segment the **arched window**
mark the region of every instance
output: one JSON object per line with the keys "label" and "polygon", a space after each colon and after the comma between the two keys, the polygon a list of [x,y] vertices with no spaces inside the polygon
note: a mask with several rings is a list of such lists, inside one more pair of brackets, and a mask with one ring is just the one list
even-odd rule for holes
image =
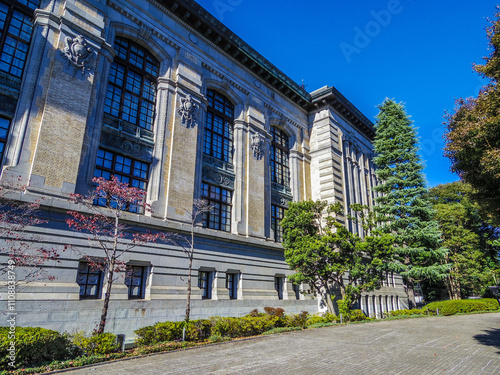
{"label": "arched window", "polygon": [[224,96],[213,90],[208,90],[207,94],[208,102],[208,107],[206,116],[204,138],[204,153],[217,159],[224,161],[228,163],[232,163],[233,149],[233,133],[234,107],[230,101]]}
{"label": "arched window", "polygon": [[33,28],[31,19],[33,18],[34,10],[39,6],[39,1],[27,0],[14,1],[10,0],[2,0],[0,3],[0,48],[1,52],[0,59],[0,70],[18,77],[22,76],[23,71],[28,52]]}
{"label": "arched window", "polygon": [[122,38],[116,38],[114,47],[117,53],[110,70],[109,78],[104,111],[107,114],[152,132],[155,112],[156,90],[156,83],[159,72],[159,62],[145,49],[133,42]]}

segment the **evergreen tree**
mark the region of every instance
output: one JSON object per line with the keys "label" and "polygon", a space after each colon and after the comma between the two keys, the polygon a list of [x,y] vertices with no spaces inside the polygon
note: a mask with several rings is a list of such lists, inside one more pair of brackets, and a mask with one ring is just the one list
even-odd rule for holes
{"label": "evergreen tree", "polygon": [[320,296],[324,305],[328,308],[329,312],[334,313],[333,297],[337,288],[342,298],[342,303],[337,299],[338,310],[348,319],[350,308],[360,297],[362,292],[371,291],[379,287],[385,275],[385,265],[392,253],[394,240],[391,235],[381,233],[374,227],[373,216],[368,207],[357,204],[350,207],[356,214],[356,218],[351,218],[361,224],[364,230],[363,236],[352,233],[338,220],[338,216],[345,211],[339,203],[329,205],[325,202],[304,201],[290,204],[281,223],[284,233],[285,260],[296,273],[289,278],[294,284],[307,283],[314,294]]}
{"label": "evergreen tree", "polygon": [[451,264],[450,274],[441,282],[425,285],[428,291],[446,289],[450,299],[458,299],[473,295],[482,295],[488,285],[494,285],[500,270],[500,264],[498,258],[498,247],[497,243],[499,229],[488,225],[484,219],[488,217],[481,212],[481,207],[473,198],[473,189],[470,185],[460,182],[455,182],[431,188],[429,193],[431,202],[435,210],[435,217],[438,221],[443,234],[443,244],[450,251],[447,255],[447,262]]}
{"label": "evergreen tree", "polygon": [[376,155],[374,161],[377,167],[376,173],[380,184],[374,189],[381,194],[376,200],[375,211],[380,215],[379,219],[382,223],[382,230],[395,236],[396,248],[394,255],[388,266],[391,271],[398,272],[405,280],[411,308],[415,306],[414,284],[426,280],[438,280],[446,276],[448,267],[444,262],[447,250],[441,247],[441,233],[437,223],[433,218],[434,213],[427,197],[427,190],[423,172],[423,166],[418,153],[417,133],[403,105],[387,99],[379,107],[380,111],[377,117],[376,130],[374,145]]}

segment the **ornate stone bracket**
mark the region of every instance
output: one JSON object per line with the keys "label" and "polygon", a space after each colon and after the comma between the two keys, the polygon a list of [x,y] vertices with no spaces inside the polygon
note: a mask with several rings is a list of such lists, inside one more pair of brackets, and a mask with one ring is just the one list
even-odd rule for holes
{"label": "ornate stone bracket", "polygon": [[81,69],[83,75],[86,70],[91,70],[91,65],[95,57],[95,52],[91,48],[87,46],[87,42],[83,36],[79,35],[74,38],[68,37],[65,38],[66,46],[63,51],[65,57],[67,58],[68,66],[71,64],[75,70]]}
{"label": "ornate stone bracket", "polygon": [[198,107],[198,105],[193,101],[191,96],[188,94],[185,98],[181,98],[181,103],[178,112],[181,117],[181,123],[185,124],[187,128],[191,128],[196,126],[197,122],[196,120],[195,113]]}
{"label": "ornate stone bracket", "polygon": [[235,180],[234,176],[228,175],[230,174],[221,173],[221,171],[216,171],[204,165],[202,171],[202,176],[203,180],[209,183],[216,185],[233,190],[235,185]]}
{"label": "ornate stone bracket", "polygon": [[288,207],[289,202],[292,202],[292,197],[273,190],[271,196],[271,203],[275,205],[286,207]]}
{"label": "ornate stone bracket", "polygon": [[264,139],[260,134],[256,133],[252,135],[251,146],[251,147],[253,151],[253,157],[258,160],[262,159],[264,153],[263,151]]}

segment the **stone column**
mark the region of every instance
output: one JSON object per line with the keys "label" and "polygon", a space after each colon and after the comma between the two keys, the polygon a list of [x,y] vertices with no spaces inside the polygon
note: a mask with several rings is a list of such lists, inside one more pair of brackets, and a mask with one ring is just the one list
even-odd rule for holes
{"label": "stone column", "polygon": [[245,121],[238,119],[234,121],[234,131],[233,135],[234,149],[233,162],[235,174],[235,185],[233,195],[233,219],[232,232],[241,235],[248,235],[247,218],[247,189],[246,178],[247,176],[245,172],[246,166],[246,160],[248,156],[247,138],[248,138],[247,129],[248,127]]}
{"label": "stone column", "polygon": [[41,10],[36,10],[32,53],[26,66],[27,72],[27,82],[18,112],[13,124],[13,141],[8,153],[9,163],[14,166],[7,169],[6,175],[19,175],[30,182],[31,187],[40,191],[55,194],[74,193],[80,164],[82,159],[82,151],[93,88],[95,83],[95,68],[102,46],[107,45],[101,36],[105,26],[103,17],[97,12],[91,12],[79,7],[70,1],[66,1],[61,9],[56,9],[57,14]]}
{"label": "stone column", "polygon": [[168,154],[164,163],[164,171],[163,175],[166,193],[165,202],[166,209],[165,218],[180,221],[190,221],[190,212],[193,208],[193,201],[195,194],[195,186],[198,182],[196,178],[197,172],[202,163],[199,148],[199,141],[203,126],[202,96],[201,91],[202,82],[200,73],[188,62],[179,61],[177,69],[177,87],[169,102],[170,109],[166,127],[165,140],[168,150]]}

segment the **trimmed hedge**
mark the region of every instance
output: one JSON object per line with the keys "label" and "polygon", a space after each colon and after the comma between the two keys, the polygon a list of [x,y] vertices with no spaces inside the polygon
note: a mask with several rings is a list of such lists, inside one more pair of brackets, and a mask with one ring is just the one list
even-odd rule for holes
{"label": "trimmed hedge", "polygon": [[[178,340],[182,340],[183,330],[185,324],[183,321],[179,322],[159,322],[152,326],[147,326],[134,331],[138,337],[135,342],[137,346],[142,346],[154,344],[162,342],[166,342]],[[203,319],[201,320],[197,320],[189,321],[186,327],[185,339],[188,341],[198,341],[206,339],[212,335],[212,320]]]}
{"label": "trimmed hedge", "polygon": [[404,310],[399,310],[391,311],[387,314],[391,317],[402,316],[423,315],[427,315],[428,314],[427,310],[423,309],[402,309]]}
{"label": "trimmed hedge", "polygon": [[424,306],[423,310],[428,309],[432,313],[437,313],[437,310],[439,310],[439,314],[447,316],[456,314],[461,313],[467,313],[481,311],[497,311],[500,307],[498,301],[495,299],[467,299],[463,300],[450,300],[434,302],[427,304],[429,305]]}
{"label": "trimmed hedge", "polygon": [[[22,367],[35,366],[55,360],[64,360],[74,358],[82,352],[76,346],[71,343],[68,336],[55,331],[38,327],[15,327],[15,361],[16,368]],[[11,344],[10,331],[9,327],[0,327],[0,369],[5,370],[11,370],[14,368],[8,365],[12,360],[10,350]]]}
{"label": "trimmed hedge", "polygon": [[84,332],[78,332],[72,336],[72,343],[82,349],[86,356],[95,355],[103,355],[115,352],[119,349],[116,338],[116,335],[109,333],[104,333],[100,334],[94,333],[89,337],[85,337]]}

